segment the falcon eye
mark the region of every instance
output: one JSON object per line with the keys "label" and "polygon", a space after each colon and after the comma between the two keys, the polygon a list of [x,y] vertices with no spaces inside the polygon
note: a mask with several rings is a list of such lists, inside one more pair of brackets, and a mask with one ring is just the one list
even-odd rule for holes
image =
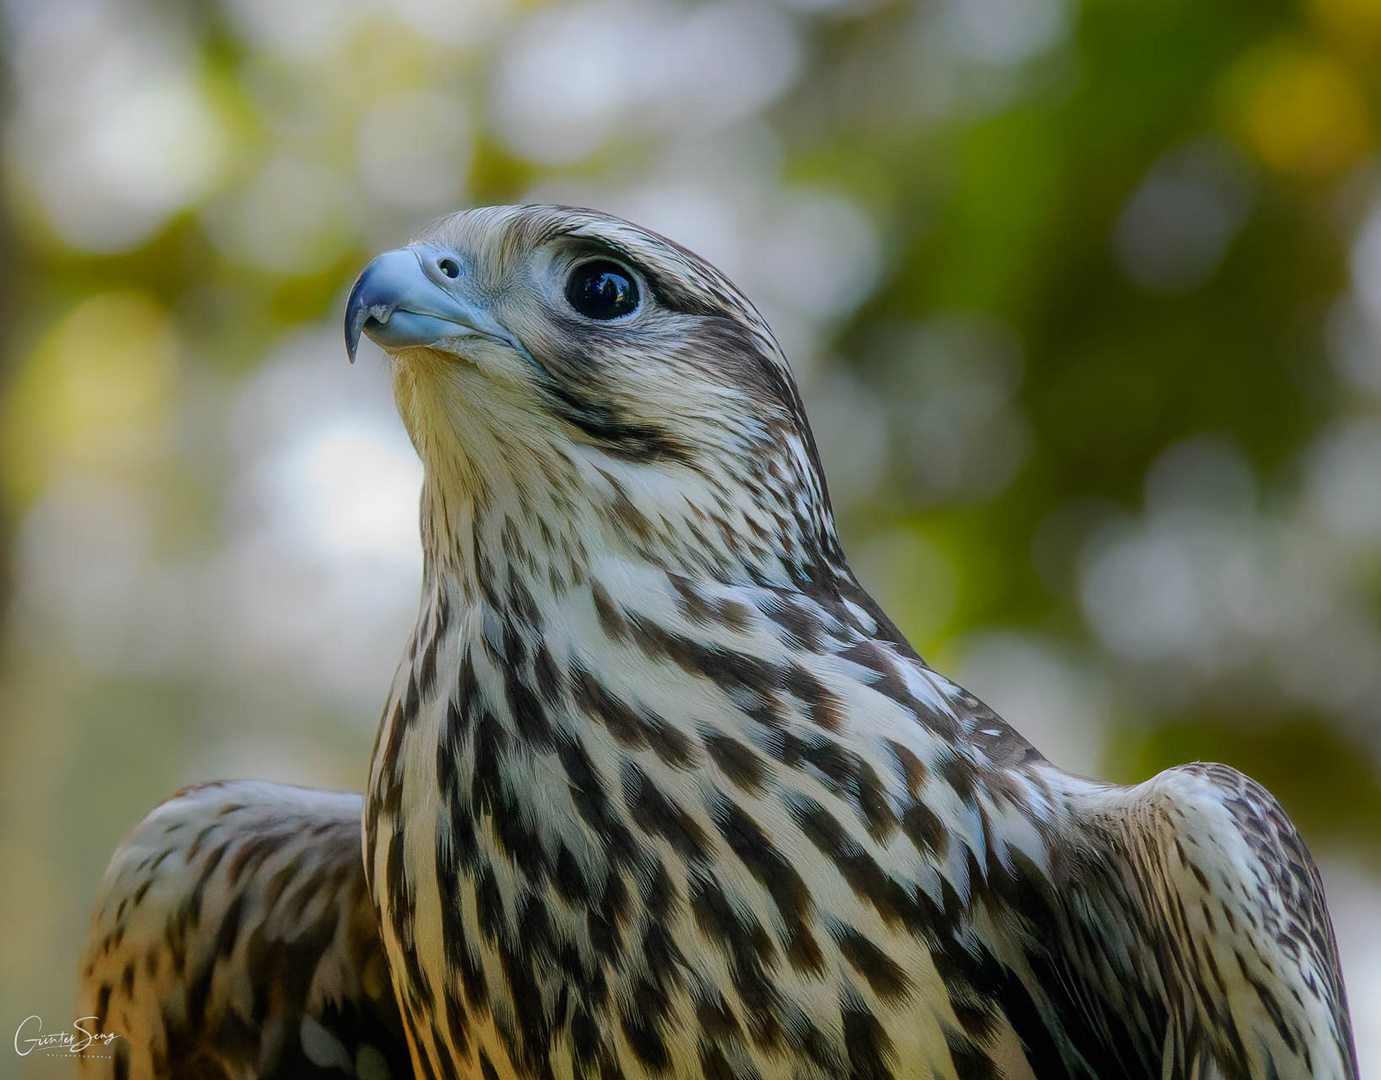
{"label": "falcon eye", "polygon": [[566,284],[565,295],[572,307],[580,314],[591,319],[607,321],[623,317],[637,310],[640,300],[638,286],[632,275],[616,263],[606,260],[595,260],[578,265],[572,272]]}

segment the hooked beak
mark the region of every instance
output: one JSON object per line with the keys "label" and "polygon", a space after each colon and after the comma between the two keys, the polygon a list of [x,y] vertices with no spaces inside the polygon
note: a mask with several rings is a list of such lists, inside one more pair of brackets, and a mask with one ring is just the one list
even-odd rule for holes
{"label": "hooked beak", "polygon": [[354,284],[346,306],[345,335],[348,355],[353,364],[362,332],[386,350],[433,345],[445,339],[469,335],[515,344],[513,338],[473,295],[474,283],[458,253],[434,244],[417,244],[383,253],[367,265]]}

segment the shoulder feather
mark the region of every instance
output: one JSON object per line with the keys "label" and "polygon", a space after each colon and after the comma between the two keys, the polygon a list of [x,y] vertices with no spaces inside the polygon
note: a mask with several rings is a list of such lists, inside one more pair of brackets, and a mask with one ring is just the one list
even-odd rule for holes
{"label": "shoulder feather", "polygon": [[79,995],[80,1015],[95,1017],[99,1030],[120,1036],[109,1046],[93,1045],[81,1064],[83,1077],[140,1078],[343,1078],[386,1080],[413,1076],[363,871],[360,796],[243,780],[187,788],[153,810],[115,852],[103,882],[83,960]]}

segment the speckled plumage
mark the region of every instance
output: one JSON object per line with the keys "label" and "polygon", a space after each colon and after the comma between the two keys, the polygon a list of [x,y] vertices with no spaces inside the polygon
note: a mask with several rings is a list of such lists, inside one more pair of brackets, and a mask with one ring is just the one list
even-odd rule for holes
{"label": "speckled plumage", "polygon": [[122,843],[106,874],[82,962],[77,1016],[99,1018],[88,1027],[118,1036],[110,1045],[92,1044],[80,1060],[83,1078],[205,1080],[255,1077],[264,1080],[398,1080],[412,1075],[359,853],[361,797],[254,781],[203,784],[180,792],[152,811]]}
{"label": "speckled plumage", "polygon": [[[1265,790],[1227,767],[1192,764],[1126,789],[1064,774],[972,696],[927,668],[855,580],[839,547],[815,448],[787,365],[762,318],[720,273],[675,245],[626,223],[587,211],[529,207],[477,210],[440,221],[388,274],[357,284],[347,332],[377,335],[390,349],[398,405],[426,469],[421,521],[427,564],[419,619],[384,712],[364,807],[364,867],[418,1077],[764,1080],[1037,1077],[1357,1077],[1333,937],[1316,871],[1288,819]],[[643,304],[630,318],[584,319],[561,292],[566,273],[590,258],[614,259],[640,282]],[[389,296],[458,297],[443,323]],[[409,341],[389,315],[420,314],[429,336]]]}

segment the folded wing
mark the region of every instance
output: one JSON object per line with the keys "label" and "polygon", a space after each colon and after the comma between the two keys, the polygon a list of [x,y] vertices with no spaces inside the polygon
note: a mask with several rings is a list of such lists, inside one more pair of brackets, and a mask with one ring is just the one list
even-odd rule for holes
{"label": "folded wing", "polygon": [[85,1026],[118,1036],[108,1045],[93,1043],[83,1055],[82,1077],[266,1080],[357,1077],[361,1080],[397,1080],[414,1076],[364,879],[361,851],[361,796],[240,780],[185,789],[152,811],[117,850],[106,874],[82,962],[79,1015],[97,1018]]}
{"label": "folded wing", "polygon": [[[1293,825],[1274,798],[1257,783],[1228,766],[1198,763],[1170,769],[1134,788],[1089,784],[1079,799],[1085,843],[1072,845],[1065,884],[1052,903],[1060,929],[1050,944],[1063,974],[1056,986],[1086,987],[1077,993],[1052,991],[1051,979],[1043,980],[1046,994],[1079,1057],[1096,1061],[1130,1032],[1148,1073],[1194,1080],[1357,1080],[1357,1067],[1336,944],[1317,868]],[[1110,1038],[1104,1019],[1134,1020],[1118,1038]]]}

